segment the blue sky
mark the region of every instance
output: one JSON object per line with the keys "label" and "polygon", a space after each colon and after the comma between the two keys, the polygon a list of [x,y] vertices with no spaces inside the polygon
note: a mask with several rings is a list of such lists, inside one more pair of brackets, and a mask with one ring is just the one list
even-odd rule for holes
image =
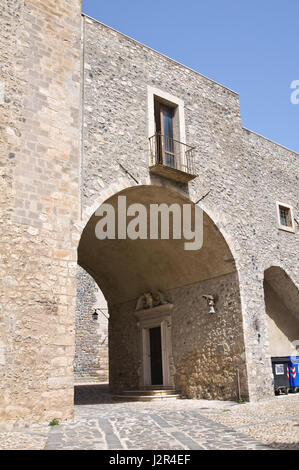
{"label": "blue sky", "polygon": [[292,91],[290,85],[295,80],[299,80],[299,4],[298,0],[176,0],[109,0],[82,0],[82,9],[84,13],[182,63],[239,93],[243,126],[250,129],[299,153],[299,105],[292,104],[290,98]]}

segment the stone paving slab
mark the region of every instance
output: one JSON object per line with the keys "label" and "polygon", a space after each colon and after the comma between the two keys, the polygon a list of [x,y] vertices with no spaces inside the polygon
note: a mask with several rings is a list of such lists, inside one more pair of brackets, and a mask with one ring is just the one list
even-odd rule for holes
{"label": "stone paving slab", "polygon": [[[52,449],[89,449],[93,450],[150,449],[171,450],[204,449],[231,449],[238,450],[250,448],[259,449],[281,449],[298,450],[299,440],[299,396],[274,397],[263,402],[242,404],[230,401],[198,400],[160,400],[152,403],[134,402],[115,402],[109,393],[107,387],[88,385],[75,388],[75,403],[81,406],[75,406],[75,419],[73,423],[64,423],[53,428],[46,423],[40,424],[33,424],[29,427],[19,428],[10,427],[0,430],[0,450],[41,450],[45,448]],[[256,442],[260,439],[263,443]]]}
{"label": "stone paving slab", "polygon": [[178,406],[174,409],[167,409],[168,405],[164,400],[164,405],[157,402],[157,406],[152,405],[135,406],[124,404],[89,405],[76,407],[75,423],[56,426],[51,429],[45,448],[49,450],[73,450],[77,449],[86,450],[184,450],[228,449],[233,450],[262,449],[266,450],[270,448],[250,437],[213,421],[195,409],[188,409]]}

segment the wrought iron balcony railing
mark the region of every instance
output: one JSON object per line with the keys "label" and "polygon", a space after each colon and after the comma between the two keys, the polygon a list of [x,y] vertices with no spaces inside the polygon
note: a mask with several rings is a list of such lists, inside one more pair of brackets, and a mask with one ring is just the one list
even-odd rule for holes
{"label": "wrought iron balcony railing", "polygon": [[[195,148],[164,135],[157,133],[149,138],[150,144],[151,163],[150,168],[153,173],[158,173],[158,171],[152,171],[158,166],[162,166],[171,169],[186,173],[190,177],[182,179],[190,180],[195,177],[194,158],[194,152]],[[181,179],[169,176],[173,179]],[[167,174],[162,175],[167,177]]]}

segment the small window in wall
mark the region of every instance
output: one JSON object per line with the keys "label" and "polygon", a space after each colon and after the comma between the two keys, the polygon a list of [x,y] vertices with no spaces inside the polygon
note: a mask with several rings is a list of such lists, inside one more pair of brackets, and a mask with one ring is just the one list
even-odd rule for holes
{"label": "small window in wall", "polygon": [[292,207],[288,204],[282,203],[277,202],[277,207],[278,227],[279,229],[295,233],[295,229],[293,215]]}

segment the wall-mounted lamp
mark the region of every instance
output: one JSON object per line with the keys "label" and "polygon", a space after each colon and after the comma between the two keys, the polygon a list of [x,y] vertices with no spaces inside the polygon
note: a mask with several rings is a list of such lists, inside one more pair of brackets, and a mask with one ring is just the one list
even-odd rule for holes
{"label": "wall-mounted lamp", "polygon": [[97,321],[98,320],[98,316],[97,309],[95,309],[92,315],[92,319],[93,321]]}
{"label": "wall-mounted lamp", "polygon": [[98,309],[102,315],[108,320],[109,318],[109,314],[104,312],[104,309],[100,308],[95,308],[93,313],[92,315],[92,319],[95,321],[99,320],[98,319],[98,311],[97,313]]}
{"label": "wall-mounted lamp", "polygon": [[212,295],[203,295],[202,297],[206,299],[209,307],[209,312],[210,314],[214,314],[215,312],[215,308],[214,310],[215,303],[217,299],[217,297]]}

